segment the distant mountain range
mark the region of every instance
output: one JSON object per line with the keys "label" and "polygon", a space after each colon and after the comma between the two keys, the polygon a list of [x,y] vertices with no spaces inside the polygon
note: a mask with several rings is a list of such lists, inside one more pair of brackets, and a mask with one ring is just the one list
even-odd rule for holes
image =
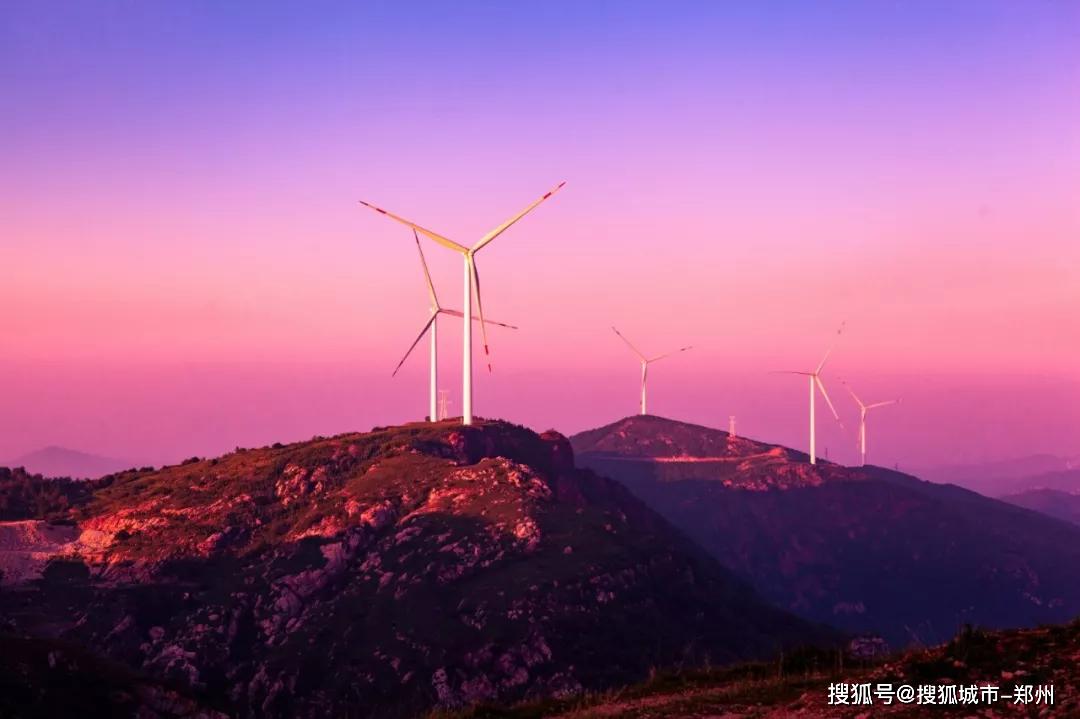
{"label": "distant mountain range", "polygon": [[770,600],[809,619],[829,623],[849,631],[882,634],[893,646],[944,641],[966,622],[992,627],[1024,626],[1069,620],[1080,614],[1080,528],[953,486],[936,484],[878,467],[850,468],[824,462],[812,467],[803,453],[730,435],[726,432],[651,416],[636,416],[571,437],[578,463],[619,481],[714,555],[721,563],[740,573]]}
{"label": "distant mountain range", "polygon": [[1001,497],[1003,501],[1075,524],[1080,525],[1080,493],[1065,492],[1053,489],[1034,489]]}
{"label": "distant mountain range", "polygon": [[642,680],[653,669],[770,656],[784,648],[839,641],[840,634],[774,607],[616,482],[576,467],[567,438],[494,421],[467,427],[447,422],[417,424],[253,450],[146,472],[126,472],[91,484],[92,492],[54,497],[23,475],[9,473],[24,513],[38,505],[53,513],[70,505],[66,524],[52,525],[33,519],[0,523],[0,569],[20,590],[0,589],[0,634],[5,620],[22,634],[61,639],[235,715],[260,717],[413,716],[432,708],[570,694]]}
{"label": "distant mountain range", "polygon": [[1029,490],[1046,488],[1069,492],[1080,492],[1080,457],[1065,457],[1046,454],[1039,454],[1004,460],[970,464],[944,465],[920,469],[916,472],[921,478],[938,483],[956,484],[988,496],[997,497]]}
{"label": "distant mountain range", "polygon": [[23,467],[30,473],[43,475],[47,477],[69,477],[75,479],[95,479],[111,473],[134,467],[136,463],[130,461],[97,455],[57,446],[50,446],[22,455],[0,465],[11,467]]}

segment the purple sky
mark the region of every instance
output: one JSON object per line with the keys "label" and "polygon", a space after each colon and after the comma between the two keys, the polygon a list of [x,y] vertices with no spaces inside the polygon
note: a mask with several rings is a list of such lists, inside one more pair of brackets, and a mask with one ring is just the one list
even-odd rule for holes
{"label": "purple sky", "polygon": [[[52,443],[151,463],[403,421],[426,411],[426,356],[418,353],[392,382],[388,374],[425,320],[426,300],[410,234],[355,202],[365,198],[468,244],[562,179],[567,187],[481,253],[486,312],[523,329],[492,334],[495,374],[477,374],[477,413],[571,433],[634,412],[639,368],[608,327],[614,323],[649,354],[692,343],[696,349],[653,367],[649,407],[659,414],[725,427],[731,413],[748,435],[805,449],[805,388],[796,380],[766,373],[816,365],[842,319],[849,323],[825,378],[850,428],[856,415],[838,379],[849,379],[867,399],[905,398],[871,418],[872,458],[905,466],[1046,452],[1080,455],[1080,202],[1080,6],[1069,3],[676,3],[412,4],[14,3],[0,8],[0,71],[3,75],[0,325],[0,460]],[[445,304],[460,305],[460,263],[430,242],[424,247]],[[460,330],[445,324],[441,382],[459,411]],[[821,438],[835,460],[855,461],[854,436],[819,414]]]}

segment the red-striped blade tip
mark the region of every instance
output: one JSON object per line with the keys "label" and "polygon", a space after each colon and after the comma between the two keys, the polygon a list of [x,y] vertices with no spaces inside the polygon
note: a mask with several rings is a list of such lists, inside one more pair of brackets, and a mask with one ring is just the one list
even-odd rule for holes
{"label": "red-striped blade tip", "polygon": [[363,205],[375,210],[380,213],[387,214],[387,213],[384,209],[362,200],[357,201]]}

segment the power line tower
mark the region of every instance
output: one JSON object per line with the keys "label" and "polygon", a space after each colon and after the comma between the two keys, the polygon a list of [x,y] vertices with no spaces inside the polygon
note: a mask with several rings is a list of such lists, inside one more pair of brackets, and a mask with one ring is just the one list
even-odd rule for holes
{"label": "power line tower", "polygon": [[437,413],[438,411],[438,420],[444,420],[450,415],[448,410],[449,406],[448,390],[444,389],[441,389],[437,392],[439,393],[438,406]]}

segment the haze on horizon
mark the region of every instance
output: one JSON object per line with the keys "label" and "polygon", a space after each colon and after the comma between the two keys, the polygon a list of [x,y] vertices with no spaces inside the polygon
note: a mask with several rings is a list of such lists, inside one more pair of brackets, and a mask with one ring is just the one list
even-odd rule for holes
{"label": "haze on horizon", "polygon": [[[422,418],[426,409],[426,355],[418,352],[392,382],[389,373],[426,318],[427,303],[411,234],[356,205],[367,199],[461,241],[472,241],[562,179],[567,188],[484,251],[484,312],[522,330],[491,333],[494,374],[476,371],[476,413],[570,433],[634,413],[639,368],[609,328],[614,323],[647,353],[692,343],[694,350],[650,369],[650,411],[725,429],[732,413],[742,434],[806,450],[806,386],[767,370],[812,368],[844,319],[848,326],[825,375],[849,429],[844,435],[819,404],[819,444],[836,461],[855,462],[855,408],[838,380],[847,378],[865,400],[905,399],[871,416],[871,462],[906,467],[1041,453],[1080,455],[1080,202],[1080,6],[1063,3],[835,3],[826,8],[780,4],[545,3],[541,6],[345,4],[266,3],[255,6],[15,2],[0,8],[0,57],[7,103],[0,119],[2,221],[0,304],[0,460],[51,444],[154,463]],[[460,260],[430,243],[424,247],[443,303],[460,306]],[[441,377],[459,410],[459,328],[443,322]]]}

